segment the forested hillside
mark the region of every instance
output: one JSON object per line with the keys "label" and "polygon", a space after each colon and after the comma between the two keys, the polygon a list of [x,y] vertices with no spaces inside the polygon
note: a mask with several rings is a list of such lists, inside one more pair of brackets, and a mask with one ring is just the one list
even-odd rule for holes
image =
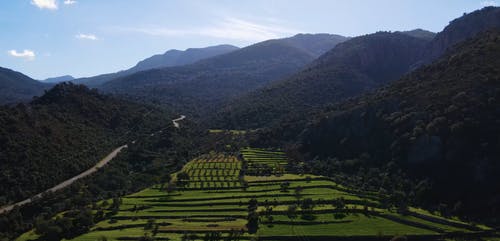
{"label": "forested hillside", "polygon": [[[329,44],[332,48],[338,43],[346,39],[335,35],[327,35],[331,41],[325,42],[325,35],[299,35],[291,38],[265,41],[226,54],[203,60],[192,65],[145,71],[110,81],[102,86],[102,90],[141,99],[153,100],[201,115],[208,113],[218,107],[222,102],[267,84],[271,81],[279,79],[298,71],[316,57],[313,53],[325,48]],[[318,49],[316,45],[303,45],[303,43],[315,42],[316,38],[322,47]],[[311,46],[307,50],[306,46]]]}
{"label": "forested hillside", "polygon": [[315,61],[301,72],[267,87],[258,90],[228,105],[219,115],[218,124],[222,123],[230,128],[256,128],[270,124],[293,112],[302,112],[323,106],[326,104],[357,95],[391,81],[395,80],[408,71],[413,64],[418,61],[421,51],[427,42],[425,39],[412,37],[401,33],[378,32],[374,34],[353,38],[338,45]]}
{"label": "forested hillside", "polygon": [[[371,168],[394,166],[401,168],[412,178],[426,181],[418,185],[429,187],[425,192],[413,192],[407,189],[404,197],[426,207],[438,209],[436,204],[443,202],[442,208],[449,214],[496,219],[500,213],[499,193],[494,190],[499,190],[500,152],[500,77],[500,32],[489,32],[463,44],[435,63],[417,70],[385,88],[380,89],[371,94],[333,105],[305,128],[300,136],[300,150],[306,159],[331,160],[322,164],[322,160],[312,165],[321,165],[322,172],[333,174],[339,172],[357,173],[358,178],[365,176]],[[383,185],[374,179],[364,181],[372,184]]]}
{"label": "forested hillside", "polygon": [[92,166],[113,149],[141,133],[148,133],[152,130],[171,124],[172,115],[158,109],[129,102],[102,95],[81,85],[65,84],[59,84],[40,97],[27,104],[21,104],[11,107],[0,107],[0,206],[9,203],[21,200],[46,189],[83,171]]}

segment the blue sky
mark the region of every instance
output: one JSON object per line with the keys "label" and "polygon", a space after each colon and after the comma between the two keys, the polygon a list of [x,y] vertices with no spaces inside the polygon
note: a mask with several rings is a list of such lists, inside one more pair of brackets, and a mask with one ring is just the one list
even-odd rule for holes
{"label": "blue sky", "polygon": [[78,77],[91,76],[103,73],[113,72],[131,67],[140,60],[155,54],[162,53],[169,49],[183,49],[191,47],[203,47],[218,44],[231,44],[241,47],[267,39],[285,37],[300,33],[333,33],[348,36],[356,36],[375,32],[381,30],[394,31],[421,28],[437,32],[441,31],[450,21],[466,12],[470,12],[488,5],[497,5],[500,0],[324,0],[185,0],[181,1],[167,0],[1,0],[0,5],[0,66],[10,68],[24,73],[35,79],[39,79],[68,74]]}

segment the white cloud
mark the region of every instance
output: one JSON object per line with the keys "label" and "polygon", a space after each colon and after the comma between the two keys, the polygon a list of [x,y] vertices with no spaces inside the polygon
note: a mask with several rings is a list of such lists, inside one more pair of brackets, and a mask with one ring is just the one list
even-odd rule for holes
{"label": "white cloud", "polygon": [[483,1],[479,4],[484,7],[489,6],[496,6],[500,5],[495,1],[491,0],[485,0],[487,1]]}
{"label": "white cloud", "polygon": [[31,61],[35,59],[35,53],[31,50],[29,50],[25,49],[25,50],[21,52],[17,52],[17,50],[9,50],[8,53],[11,56],[19,58],[22,58],[26,60]]}
{"label": "white cloud", "polygon": [[75,36],[77,39],[92,40],[94,40],[92,41],[99,39],[93,34],[79,34]]}
{"label": "white cloud", "polygon": [[289,29],[278,26],[270,25],[265,25],[251,22],[235,18],[226,18],[224,21],[213,27],[204,28],[200,32],[201,35],[204,35],[219,38],[237,39],[246,40],[255,40],[259,41],[269,39],[277,38],[281,37],[285,35],[289,35],[298,32],[295,30]]}
{"label": "white cloud", "polygon": [[63,3],[66,5],[71,5],[77,3],[77,1],[73,0],[65,0]]}
{"label": "white cloud", "polygon": [[279,26],[272,24],[264,24],[252,22],[236,18],[228,17],[221,21],[217,22],[213,25],[196,28],[187,28],[179,29],[160,27],[133,28],[127,27],[119,27],[113,29],[126,32],[135,32],[142,33],[154,36],[164,36],[168,37],[183,36],[189,36],[194,35],[224,39],[230,39],[248,41],[260,41],[287,36],[294,34],[300,31]]}
{"label": "white cloud", "polygon": [[56,10],[58,9],[57,2],[56,0],[32,0],[31,3],[32,4],[36,6],[41,9],[45,9]]}

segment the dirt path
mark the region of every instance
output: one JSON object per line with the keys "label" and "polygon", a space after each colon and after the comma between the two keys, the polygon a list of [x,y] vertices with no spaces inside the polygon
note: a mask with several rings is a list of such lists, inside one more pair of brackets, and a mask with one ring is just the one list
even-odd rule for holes
{"label": "dirt path", "polygon": [[180,125],[178,122],[186,118],[186,117],[185,115],[181,115],[179,118],[172,120],[173,124],[177,129],[178,127],[179,129]]}
{"label": "dirt path", "polygon": [[6,206],[0,208],[0,214],[10,211],[17,206],[22,206],[42,197],[43,194],[47,192],[54,192],[64,188],[70,185],[76,181],[89,175],[97,171],[108,163],[117,156],[117,155],[123,148],[127,148],[127,145],[123,145],[115,149],[91,168],[81,173],[80,174],[60,183],[57,185],[41,193],[37,194],[32,197],[16,203]]}

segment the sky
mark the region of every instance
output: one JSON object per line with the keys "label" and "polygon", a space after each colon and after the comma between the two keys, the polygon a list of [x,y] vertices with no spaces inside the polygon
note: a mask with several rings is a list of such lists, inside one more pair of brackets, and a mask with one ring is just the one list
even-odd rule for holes
{"label": "sky", "polygon": [[296,0],[34,0],[0,0],[0,66],[21,72],[35,79],[42,79],[69,74],[75,77],[84,77],[113,72],[130,68],[142,59],[173,49],[183,50],[187,48],[202,47],[220,44],[229,44],[244,47],[264,40],[292,36],[298,33],[331,33],[352,37],[382,31],[400,31],[418,28],[439,32],[453,19],[486,6],[499,5],[500,0]]}

